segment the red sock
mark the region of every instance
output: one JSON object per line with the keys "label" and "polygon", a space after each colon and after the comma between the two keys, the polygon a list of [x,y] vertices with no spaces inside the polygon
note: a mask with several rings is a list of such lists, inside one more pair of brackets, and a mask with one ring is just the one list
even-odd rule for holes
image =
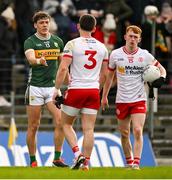
{"label": "red sock", "polygon": [[74,146],[72,149],[72,150],[74,154],[75,158],[77,158],[81,153],[78,146]]}
{"label": "red sock", "polygon": [[84,157],[86,158],[84,162],[84,166],[88,166],[89,165],[90,157]]}
{"label": "red sock", "polygon": [[132,157],[126,157],[126,161],[127,165],[132,165],[133,164],[133,160]]}
{"label": "red sock", "polygon": [[134,157],[134,158],[133,164],[139,165],[140,163],[140,158],[138,157]]}

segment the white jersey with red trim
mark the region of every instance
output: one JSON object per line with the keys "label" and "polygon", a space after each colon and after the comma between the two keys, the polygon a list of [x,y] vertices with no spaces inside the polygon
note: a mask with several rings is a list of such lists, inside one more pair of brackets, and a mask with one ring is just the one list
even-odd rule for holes
{"label": "white jersey with red trim", "polygon": [[110,56],[108,68],[110,70],[115,70],[116,68],[117,84],[117,89],[116,102],[119,103],[128,103],[141,101],[147,99],[144,84],[142,77],[143,70],[146,65],[151,64],[155,64],[157,61],[148,51],[140,48],[137,48],[135,52],[131,53],[128,53],[125,47],[122,47],[115,50],[113,50]]}
{"label": "white jersey with red trim", "polygon": [[108,59],[108,52],[104,44],[100,42],[94,38],[88,38],[80,37],[70,41],[65,45],[63,57],[70,57],[72,58],[72,62],[70,66],[70,71],[71,81],[68,87],[68,89],[98,88],[99,90],[99,76],[103,61],[107,61]]}

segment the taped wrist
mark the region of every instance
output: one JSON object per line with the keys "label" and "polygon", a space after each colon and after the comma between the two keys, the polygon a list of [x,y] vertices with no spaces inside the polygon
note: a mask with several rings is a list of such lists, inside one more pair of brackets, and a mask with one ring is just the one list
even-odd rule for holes
{"label": "taped wrist", "polygon": [[36,59],[36,64],[39,64],[37,65],[41,64],[40,59]]}

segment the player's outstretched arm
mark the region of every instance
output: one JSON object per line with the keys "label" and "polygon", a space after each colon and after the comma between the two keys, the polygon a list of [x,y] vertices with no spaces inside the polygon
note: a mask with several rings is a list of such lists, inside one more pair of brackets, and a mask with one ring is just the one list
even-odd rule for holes
{"label": "player's outstretched arm", "polygon": [[30,65],[39,65],[48,66],[47,61],[46,63],[46,59],[44,55],[44,53],[40,58],[36,58],[35,55],[34,50],[32,49],[28,50],[25,52],[25,55]]}

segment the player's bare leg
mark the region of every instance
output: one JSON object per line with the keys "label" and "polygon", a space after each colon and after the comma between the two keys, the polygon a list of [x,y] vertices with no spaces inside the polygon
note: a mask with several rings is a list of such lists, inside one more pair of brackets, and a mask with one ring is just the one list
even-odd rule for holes
{"label": "player's bare leg", "polygon": [[134,160],[133,164],[134,166],[138,166],[139,167],[141,155],[142,154],[143,142],[143,129],[145,121],[145,119],[146,115],[142,113],[137,113],[139,114],[132,114],[131,116],[133,128],[134,142]]}
{"label": "player's bare leg", "polygon": [[67,140],[70,146],[71,147],[75,157],[74,162],[71,168],[72,169],[79,169],[80,165],[85,161],[85,157],[82,154],[78,146],[77,141],[77,137],[75,132],[73,128],[73,124],[75,120],[76,117],[74,116],[70,116],[65,113],[62,110],[62,118],[63,128],[66,140]]}
{"label": "player's bare leg", "polygon": [[132,166],[133,160],[133,158],[132,147],[130,139],[130,123],[131,121],[129,117],[126,117],[128,118],[122,120],[118,120],[118,128],[121,134],[121,142],[124,154],[126,159],[127,167],[128,167]]}
{"label": "player's bare leg", "polygon": [[36,150],[36,142],[37,142],[36,138],[36,134],[39,128],[41,115],[41,106],[32,106],[30,105],[26,107],[27,111],[28,119],[27,138],[27,144],[29,152],[30,158],[30,165],[34,167],[35,166],[37,166],[36,157],[35,158]]}
{"label": "player's bare leg", "polygon": [[71,147],[73,147],[77,145],[77,137],[75,132],[72,126],[73,126],[74,120],[75,120],[75,116],[70,116],[65,113],[62,111],[62,121],[63,129],[65,136],[66,139]]}
{"label": "player's bare leg", "polygon": [[53,166],[60,167],[67,167],[69,166],[65,164],[61,158],[61,153],[64,141],[64,134],[61,121],[61,111],[52,103],[54,102],[48,102],[47,105],[46,104],[48,110],[51,114],[53,118],[55,127],[54,132],[54,137],[55,153],[53,162]]}
{"label": "player's bare leg", "polygon": [[82,121],[83,137],[84,135],[83,144],[83,154],[85,158],[86,156],[86,159],[83,165],[82,169],[87,170],[89,169],[89,162],[92,151],[94,144],[94,127],[96,119],[96,116],[98,115],[90,114],[92,115],[88,114],[82,114],[82,118],[81,116]]}

